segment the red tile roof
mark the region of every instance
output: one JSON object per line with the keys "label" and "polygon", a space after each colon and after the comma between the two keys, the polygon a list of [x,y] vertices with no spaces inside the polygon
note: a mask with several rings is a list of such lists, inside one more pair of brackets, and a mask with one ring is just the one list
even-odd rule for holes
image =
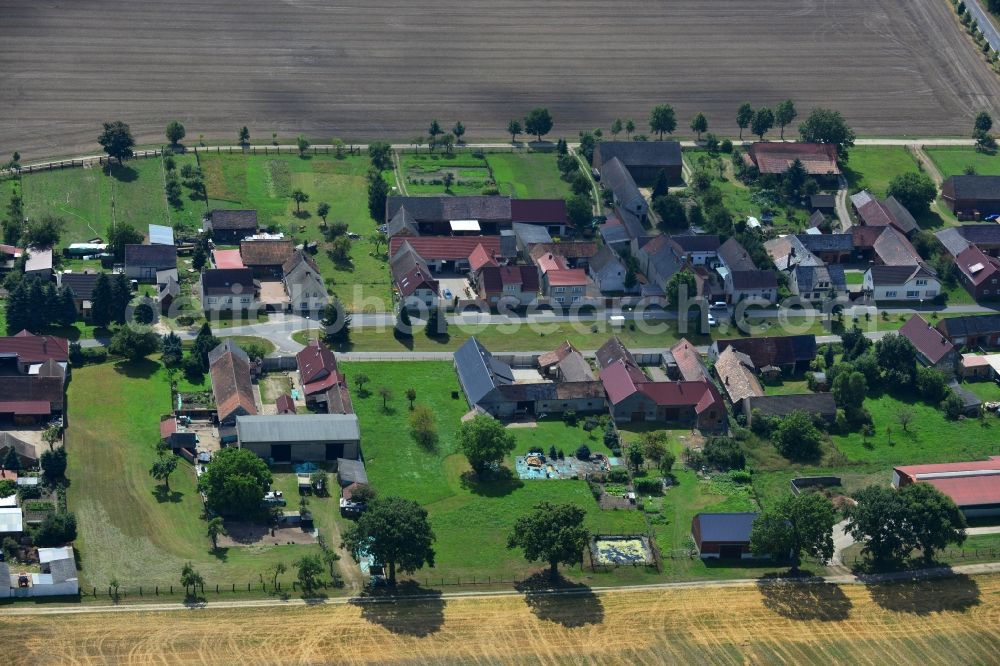
{"label": "red tile roof", "polygon": [[297,364],[301,380],[305,384],[312,383],[329,375],[338,373],[338,365],[334,354],[330,349],[317,340],[311,340],[309,344],[296,355]]}
{"label": "red tile roof", "polygon": [[675,407],[680,406],[694,406],[696,413],[701,413],[712,406],[722,404],[722,398],[712,383],[706,380],[698,381],[662,382],[646,382],[638,385],[638,390],[649,397],[659,406]]}
{"label": "red tile roof", "polygon": [[586,286],[589,281],[585,269],[564,269],[562,270],[549,270],[546,275],[550,286]]}
{"label": "red tile roof", "polygon": [[210,373],[217,410],[218,420],[224,421],[242,408],[244,414],[257,415],[256,403],[253,391],[250,364],[246,357],[227,350],[217,357],[210,367]]}
{"label": "red tile roof", "polygon": [[24,330],[12,337],[0,337],[0,355],[15,355],[21,363],[42,363],[49,360],[68,362],[68,339],[49,336],[36,336]]}
{"label": "red tile roof", "polygon": [[554,270],[562,270],[568,267],[561,256],[549,252],[545,252],[534,258],[539,269],[544,274]]}
{"label": "red tile roof", "polygon": [[567,224],[566,202],[561,199],[511,199],[511,222],[526,223]]}
{"label": "red tile roof", "polygon": [[287,394],[283,394],[277,398],[276,403],[277,414],[295,414],[296,412],[294,401],[291,396]]}
{"label": "red tile roof", "polygon": [[221,250],[217,249],[213,251],[213,261],[217,269],[236,269],[245,268],[241,255],[240,250]]}
{"label": "red tile roof", "polygon": [[895,471],[901,476],[907,477],[912,481],[929,483],[948,496],[960,507],[995,504],[1000,504],[1000,457],[994,456],[985,461],[907,466],[896,467]]}
{"label": "red tile roof", "polygon": [[899,333],[908,339],[913,345],[928,361],[932,365],[938,363],[946,354],[954,349],[954,345],[945,338],[937,329],[932,326],[918,314],[915,314],[900,328]]}
{"label": "red tile roof", "polygon": [[701,356],[693,344],[683,338],[670,349],[681,376],[684,380],[691,381],[695,381],[706,378],[705,368],[701,360]]}
{"label": "red tile roof", "polygon": [[600,370],[600,379],[607,393],[609,402],[613,405],[618,404],[638,391],[637,383],[642,383],[647,379],[638,368],[622,361],[618,361]]}
{"label": "red tile roof", "polygon": [[491,254],[486,250],[482,244],[478,244],[468,258],[470,265],[471,271],[477,271],[485,266],[490,265],[496,266],[498,264]]}
{"label": "red tile roof", "polygon": [[1000,270],[1000,261],[987,255],[977,245],[971,245],[956,256],[955,263],[958,268],[973,285],[978,286],[990,278],[995,276]]}
{"label": "red tile roof", "polygon": [[168,438],[177,431],[177,422],[176,418],[169,418],[160,421],[160,435],[161,439],[166,439]]}
{"label": "red tile roof", "polygon": [[418,254],[426,261],[441,260],[467,260],[476,247],[481,244],[493,256],[498,256],[500,252],[500,236],[494,236],[422,236],[420,237],[395,237],[390,240],[390,256],[394,257],[404,241],[409,243]]}
{"label": "red tile roof", "polygon": [[421,288],[427,289],[435,293],[439,292],[439,282],[426,273],[421,266],[416,266],[402,276],[397,282],[397,287],[402,297],[406,298]]}
{"label": "red tile roof", "polygon": [[786,172],[793,162],[797,159],[801,161],[807,172],[811,175],[841,174],[837,162],[837,151],[836,146],[829,144],[801,143],[762,143],[758,142],[751,145],[748,149],[747,153],[756,165],[761,173],[780,174]]}

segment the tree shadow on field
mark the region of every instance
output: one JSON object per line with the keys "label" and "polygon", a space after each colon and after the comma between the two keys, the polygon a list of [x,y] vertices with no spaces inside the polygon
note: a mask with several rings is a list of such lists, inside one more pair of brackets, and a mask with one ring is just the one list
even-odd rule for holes
{"label": "tree shadow on field", "polygon": [[182,501],[184,496],[182,492],[172,489],[168,489],[162,484],[158,484],[151,493],[158,503],[178,503]]}
{"label": "tree shadow on field", "polygon": [[981,603],[979,585],[967,575],[953,575],[934,580],[919,580],[912,578],[900,581],[870,584],[868,590],[874,603],[887,610],[922,615],[946,611],[963,612]]}
{"label": "tree shadow on field", "polygon": [[560,575],[554,582],[547,570],[531,576],[515,586],[517,590],[524,594],[526,604],[539,619],[555,623],[567,628],[573,628],[601,624],[604,619],[604,612],[602,603],[596,594],[586,585],[567,580]]}
{"label": "tree shadow on field", "polygon": [[121,182],[133,182],[137,180],[139,175],[137,170],[125,165],[117,163],[111,163],[106,169],[106,174]]}
{"label": "tree shadow on field", "polygon": [[468,470],[462,473],[460,481],[462,488],[467,490],[476,495],[495,498],[504,497],[523,487],[524,483],[507,467],[501,467],[486,478],[481,478],[474,470]]}
{"label": "tree shadow on field", "polygon": [[402,581],[397,584],[395,591],[387,588],[370,591],[363,596],[352,600],[351,604],[360,607],[362,619],[384,628],[394,634],[418,637],[426,637],[439,631],[443,625],[445,604],[440,591],[427,589],[412,581]]}
{"label": "tree shadow on field", "polygon": [[122,361],[115,364],[115,370],[119,373],[133,379],[148,379],[154,375],[161,367],[159,363],[148,359],[142,359],[137,361]]}
{"label": "tree shadow on field", "polygon": [[783,617],[795,620],[810,621],[842,621],[848,619],[853,604],[843,591],[839,585],[824,582],[822,578],[809,576],[795,579],[783,577],[779,574],[767,574],[758,579],[757,584],[764,606],[769,610]]}

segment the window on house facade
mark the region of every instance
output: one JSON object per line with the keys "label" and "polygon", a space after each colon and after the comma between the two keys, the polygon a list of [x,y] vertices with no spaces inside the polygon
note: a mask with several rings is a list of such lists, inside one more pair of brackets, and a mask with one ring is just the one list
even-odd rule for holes
{"label": "window on house facade", "polygon": [[919,297],[919,291],[907,291],[906,293],[906,297],[909,298],[915,298]]}
{"label": "window on house facade", "polygon": [[916,285],[919,286],[924,286],[927,284],[927,280],[923,279],[920,279],[916,280]]}
{"label": "window on house facade", "polygon": [[563,287],[554,287],[553,290],[556,293],[563,293],[565,290],[565,288]]}
{"label": "window on house facade", "polygon": [[886,298],[893,298],[897,296],[897,291],[893,290],[889,290],[891,291],[886,291]]}

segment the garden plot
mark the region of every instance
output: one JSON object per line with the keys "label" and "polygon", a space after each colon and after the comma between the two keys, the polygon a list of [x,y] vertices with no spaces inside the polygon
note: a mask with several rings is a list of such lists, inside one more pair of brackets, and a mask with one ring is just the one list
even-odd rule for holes
{"label": "garden plot", "polygon": [[625,536],[621,537],[595,537],[591,543],[591,553],[593,561],[598,564],[615,566],[620,565],[653,565],[655,562],[648,538],[643,536]]}

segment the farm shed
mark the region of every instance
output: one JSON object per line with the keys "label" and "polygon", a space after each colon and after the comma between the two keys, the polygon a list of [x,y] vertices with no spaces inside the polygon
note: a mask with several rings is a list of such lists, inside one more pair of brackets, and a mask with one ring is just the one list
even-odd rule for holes
{"label": "farm shed", "polygon": [[265,415],[236,417],[236,430],[239,446],[250,450],[263,458],[278,462],[311,461],[333,461],[341,458],[356,459],[360,453],[360,431],[357,416],[353,414],[310,414],[306,415]]}
{"label": "farm shed", "polygon": [[967,462],[905,466],[896,467],[893,471],[892,486],[898,489],[917,482],[929,483],[953,500],[967,518],[987,517],[1000,515],[1000,456],[992,456],[988,460]]}
{"label": "farm shed", "polygon": [[701,559],[749,559],[753,557],[750,551],[750,535],[753,523],[758,514],[750,512],[740,513],[699,513],[692,519],[692,535]]}
{"label": "farm shed", "polygon": [[343,489],[354,484],[369,484],[364,463],[360,460],[339,458],[337,461],[337,474],[338,482]]}

